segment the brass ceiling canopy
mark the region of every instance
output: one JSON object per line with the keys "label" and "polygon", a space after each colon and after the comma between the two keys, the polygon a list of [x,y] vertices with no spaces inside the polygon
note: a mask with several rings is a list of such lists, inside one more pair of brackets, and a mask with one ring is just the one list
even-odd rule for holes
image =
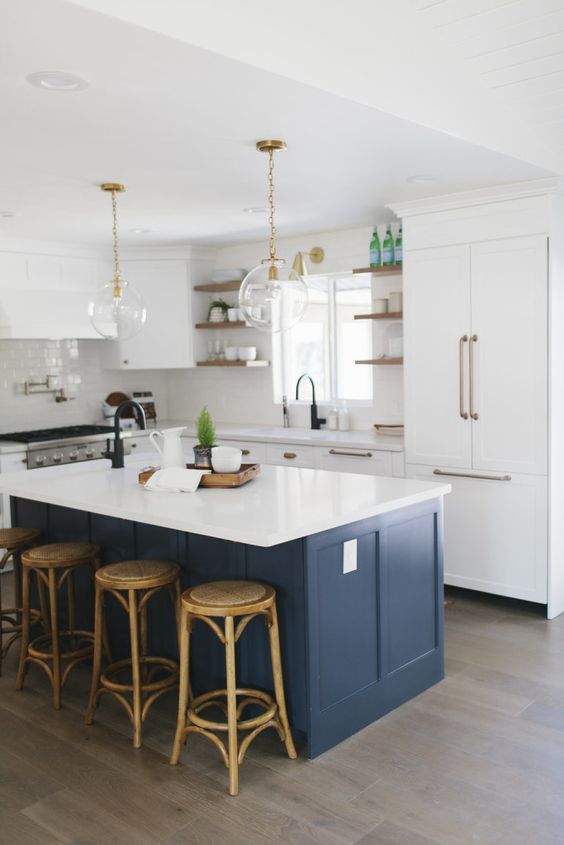
{"label": "brass ceiling canopy", "polygon": [[287,146],[286,142],[282,140],[276,140],[269,139],[256,142],[256,149],[263,152],[272,153],[278,151],[286,150]]}
{"label": "brass ceiling canopy", "polygon": [[126,192],[126,185],[119,183],[111,183],[102,183],[100,186],[101,190],[107,192]]}

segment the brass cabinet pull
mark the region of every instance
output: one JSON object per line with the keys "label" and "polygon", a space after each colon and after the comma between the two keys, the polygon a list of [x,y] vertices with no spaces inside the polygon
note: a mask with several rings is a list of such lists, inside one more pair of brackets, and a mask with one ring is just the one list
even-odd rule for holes
{"label": "brass cabinet pull", "polygon": [[248,449],[242,449],[241,452],[243,456],[247,456],[250,454],[250,450]]}
{"label": "brass cabinet pull", "polygon": [[297,457],[296,453],[294,452],[284,452],[283,455],[284,458],[289,459],[293,459]]}
{"label": "brass cabinet pull", "polygon": [[470,417],[474,420],[476,420],[480,417],[474,408],[474,367],[473,346],[478,340],[478,336],[475,334],[470,337],[469,350],[469,378],[470,386],[469,384],[470,408]]}
{"label": "brass cabinet pull", "polygon": [[506,474],[499,476],[487,474],[446,471],[439,469],[434,469],[433,473],[434,475],[476,479],[496,481],[512,481],[512,475]]}
{"label": "brass cabinet pull", "polygon": [[469,414],[465,411],[464,404],[464,365],[463,360],[464,344],[468,342],[468,335],[462,335],[459,340],[459,413],[461,418],[465,420],[469,419]]}
{"label": "brass cabinet pull", "polygon": [[372,452],[366,451],[348,451],[342,450],[330,449],[328,454],[335,455],[345,456],[360,457],[372,457]]}

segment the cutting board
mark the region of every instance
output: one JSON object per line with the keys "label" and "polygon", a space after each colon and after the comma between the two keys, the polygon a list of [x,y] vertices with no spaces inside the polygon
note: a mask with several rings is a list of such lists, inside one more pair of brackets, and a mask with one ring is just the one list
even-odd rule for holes
{"label": "cutting board", "polygon": [[[260,464],[242,464],[240,470],[236,473],[217,473],[213,472],[203,475],[200,481],[199,487],[212,488],[230,488],[239,487],[247,483],[260,473]],[[139,473],[138,480],[140,484],[143,484],[160,468],[156,467],[151,467]],[[187,464],[187,469],[202,469],[192,464]]]}

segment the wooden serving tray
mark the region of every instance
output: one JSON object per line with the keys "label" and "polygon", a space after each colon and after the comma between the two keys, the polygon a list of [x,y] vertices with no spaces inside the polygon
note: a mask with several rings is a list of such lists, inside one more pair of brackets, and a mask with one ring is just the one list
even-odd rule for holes
{"label": "wooden serving tray", "polygon": [[[230,488],[239,487],[247,483],[260,473],[260,464],[242,464],[240,470],[236,473],[217,473],[213,472],[203,475],[200,481],[199,487],[214,488]],[[156,467],[151,467],[139,473],[138,480],[139,484],[143,484],[160,468]],[[203,469],[192,464],[187,464],[186,469]]]}

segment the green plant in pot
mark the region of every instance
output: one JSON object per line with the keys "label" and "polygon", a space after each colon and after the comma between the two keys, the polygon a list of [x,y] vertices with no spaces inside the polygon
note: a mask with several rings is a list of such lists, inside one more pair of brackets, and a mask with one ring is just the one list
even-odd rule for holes
{"label": "green plant in pot", "polygon": [[225,322],[228,318],[228,310],[231,306],[222,299],[220,298],[212,301],[211,302],[208,309],[208,322]]}
{"label": "green plant in pot", "polygon": [[215,428],[210,413],[205,405],[199,415],[197,421],[197,435],[198,443],[194,448],[195,466],[202,468],[211,468],[211,448],[216,445],[215,441],[216,435]]}

